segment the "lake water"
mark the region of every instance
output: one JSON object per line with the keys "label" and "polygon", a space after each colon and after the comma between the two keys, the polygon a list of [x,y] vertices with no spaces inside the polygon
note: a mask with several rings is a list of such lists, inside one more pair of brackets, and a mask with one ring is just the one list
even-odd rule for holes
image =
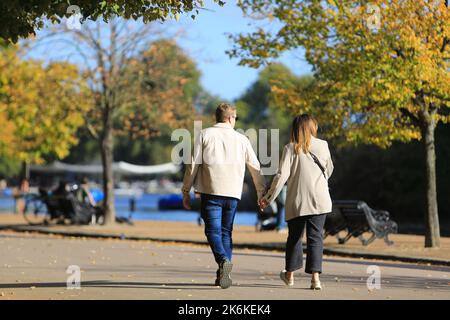
{"label": "lake water", "polygon": [[[142,196],[136,199],[135,210],[132,215],[133,220],[153,220],[176,221],[192,222],[196,223],[199,216],[199,213],[195,211],[175,210],[158,210],[158,201],[161,197],[167,195],[157,194],[143,194]],[[235,224],[242,225],[255,225],[257,218],[256,212],[238,211],[235,220]],[[129,198],[125,197],[116,197],[115,202],[116,212],[117,216],[129,217]],[[14,212],[14,199],[11,197],[0,197],[0,213]]]}

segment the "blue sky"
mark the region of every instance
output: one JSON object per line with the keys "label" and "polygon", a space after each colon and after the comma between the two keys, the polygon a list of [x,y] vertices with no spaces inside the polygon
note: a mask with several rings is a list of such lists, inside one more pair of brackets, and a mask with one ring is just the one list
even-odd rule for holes
{"label": "blue sky", "polygon": [[[205,1],[205,7],[209,10],[202,10],[195,20],[188,17],[181,18],[179,24],[187,31],[189,35],[187,39],[182,39],[178,42],[196,61],[198,66],[202,73],[202,77],[201,81],[204,87],[210,92],[228,100],[232,100],[236,98],[246,90],[250,84],[257,79],[258,70],[251,68],[242,66],[238,66],[238,60],[229,58],[225,53],[226,50],[231,48],[232,44],[225,33],[235,33],[251,31],[253,29],[248,25],[252,20],[243,17],[241,9],[236,4],[236,0],[229,0],[225,6],[221,7],[211,1]],[[302,51],[295,53],[286,53],[280,58],[280,62],[284,63],[297,75],[311,73],[311,66],[304,60]]]}
{"label": "blue sky", "polygon": [[[222,8],[211,0],[205,0],[205,10],[201,10],[194,21],[189,14],[182,16],[178,22],[172,21],[161,25],[171,30],[184,30],[184,35],[178,38],[177,42],[194,60],[202,74],[201,83],[210,93],[230,102],[239,97],[257,78],[259,70],[243,66],[238,66],[238,60],[229,58],[225,51],[232,48],[232,42],[227,38],[227,33],[235,34],[241,32],[250,32],[253,28],[248,24],[255,21],[244,17],[241,10],[236,4],[236,0],[229,0]],[[305,61],[303,52],[301,50],[295,53],[286,53],[278,60],[287,65],[296,75],[311,73],[311,66]],[[40,59],[45,61],[63,59],[63,50],[53,46],[36,49],[29,53],[29,57]],[[277,24],[264,21],[258,23],[273,29],[277,29]],[[81,63],[80,59],[72,57],[71,60],[76,63]],[[38,33],[38,37],[46,32],[45,28]]]}

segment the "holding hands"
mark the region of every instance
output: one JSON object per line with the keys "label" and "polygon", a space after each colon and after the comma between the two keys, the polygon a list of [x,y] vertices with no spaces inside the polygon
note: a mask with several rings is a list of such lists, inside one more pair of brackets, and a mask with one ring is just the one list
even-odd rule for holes
{"label": "holding hands", "polygon": [[262,195],[259,199],[258,201],[258,205],[260,209],[260,212],[263,212],[266,207],[269,206],[269,203],[265,197],[268,191],[268,190],[267,186],[266,189]]}
{"label": "holding hands", "polygon": [[183,191],[183,206],[186,210],[190,210],[191,208],[190,201],[191,203],[190,194],[188,193],[184,193]]}
{"label": "holding hands", "polygon": [[264,198],[261,198],[258,202],[258,204],[260,208],[261,212],[262,211],[269,205],[268,201]]}

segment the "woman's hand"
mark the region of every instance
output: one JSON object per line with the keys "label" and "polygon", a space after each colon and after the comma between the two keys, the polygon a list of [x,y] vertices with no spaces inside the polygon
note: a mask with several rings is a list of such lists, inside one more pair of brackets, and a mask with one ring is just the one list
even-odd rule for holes
{"label": "woman's hand", "polygon": [[186,210],[190,210],[191,209],[190,202],[191,198],[190,200],[190,194],[188,193],[183,193],[183,206]]}

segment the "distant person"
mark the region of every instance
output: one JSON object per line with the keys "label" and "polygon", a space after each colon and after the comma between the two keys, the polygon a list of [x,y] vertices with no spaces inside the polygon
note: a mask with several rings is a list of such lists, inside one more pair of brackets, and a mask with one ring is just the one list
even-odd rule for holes
{"label": "distant person", "polygon": [[22,178],[20,182],[19,186],[14,196],[15,200],[16,208],[16,213],[20,214],[24,213],[26,204],[25,199],[25,195],[30,192],[30,188],[28,179],[26,178]]}
{"label": "distant person", "polygon": [[183,196],[183,205],[186,209],[190,209],[190,190],[193,185],[196,192],[201,193],[201,216],[205,225],[205,233],[218,267],[215,284],[224,289],[232,285],[231,273],[232,269],[232,230],[238,202],[241,198],[246,164],[250,172],[257,191],[258,201],[262,196],[265,190],[265,181],[260,169],[260,164],[248,138],[234,130],[235,125],[238,118],[235,107],[229,104],[221,103],[216,110],[216,124],[212,127],[203,129],[195,143],[194,152],[191,163],[187,165],[182,188]]}
{"label": "distant person", "polygon": [[59,219],[59,223],[64,223],[65,219],[73,216],[74,214],[73,209],[66,200],[74,196],[70,194],[68,183],[64,180],[60,180],[56,188],[52,190],[51,195],[53,199],[57,201],[58,205],[58,210],[61,214],[57,218]]}
{"label": "distant person", "polygon": [[283,152],[278,171],[267,194],[260,201],[260,205],[263,209],[274,200],[287,182],[286,211],[286,218],[288,225],[288,237],[286,245],[285,262],[285,270],[281,271],[280,277],[286,285],[292,286],[294,282],[294,272],[303,266],[303,255],[302,240],[305,224],[307,239],[307,254],[305,272],[312,274],[310,289],[321,290],[319,275],[322,271],[323,239],[323,229],[327,213],[332,212],[332,203],[328,186],[328,179],[331,175],[333,170],[333,164],[327,142],[317,138],[318,123],[311,115],[304,114],[293,119],[290,143],[285,146]]}
{"label": "distant person", "polygon": [[66,197],[69,191],[67,182],[64,180],[60,180],[57,187],[52,191],[52,195],[53,195],[60,197]]}
{"label": "distant person", "polygon": [[0,182],[0,191],[4,191],[7,187],[7,183],[5,179],[1,179]]}
{"label": "distant person", "polygon": [[[80,183],[80,186],[76,194],[78,200],[86,205],[88,211],[91,215],[91,224],[100,223],[104,223],[104,211],[102,207],[97,204],[94,198],[90,189],[89,183],[89,179],[87,177],[83,177]],[[131,212],[134,211],[134,205],[136,204],[131,205],[131,201],[130,200],[130,210],[129,218],[125,218],[127,221],[131,219]],[[116,221],[118,218],[116,216]]]}
{"label": "distant person", "polygon": [[77,194],[78,200],[82,202],[86,203],[94,207],[96,206],[96,203],[94,199],[90,190],[89,184],[89,180],[87,177],[83,177],[80,184],[80,188],[78,193]]}

